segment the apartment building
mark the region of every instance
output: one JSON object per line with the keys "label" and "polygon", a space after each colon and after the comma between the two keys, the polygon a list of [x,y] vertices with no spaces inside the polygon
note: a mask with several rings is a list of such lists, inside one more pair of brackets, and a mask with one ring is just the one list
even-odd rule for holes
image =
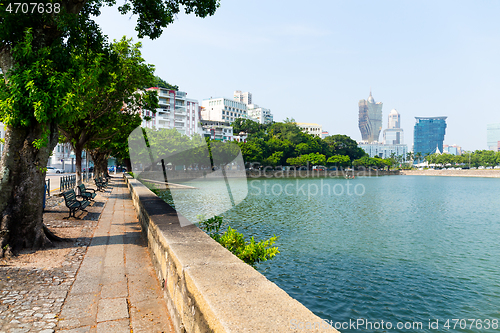
{"label": "apartment building", "polygon": [[143,118],[142,127],[160,129],[164,128],[171,129],[176,129],[182,134],[190,136],[196,133],[201,133],[201,129],[199,125],[200,119],[200,111],[199,102],[194,99],[189,99],[186,92],[177,91],[159,87],[153,87],[146,90],[156,90],[158,93],[159,103],[159,107],[156,111],[156,114],[150,111],[144,110],[142,116]]}
{"label": "apartment building", "polygon": [[226,98],[220,97],[218,98],[214,98],[206,99],[202,101],[201,117],[203,120],[207,120],[223,122],[227,122],[231,123],[238,118],[247,118],[247,105],[244,103]]}

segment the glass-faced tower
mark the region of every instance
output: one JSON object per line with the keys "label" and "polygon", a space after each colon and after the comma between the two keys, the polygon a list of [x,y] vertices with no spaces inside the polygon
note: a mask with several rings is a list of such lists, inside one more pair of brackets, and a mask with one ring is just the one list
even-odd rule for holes
{"label": "glass-faced tower", "polygon": [[364,141],[370,143],[377,141],[379,141],[379,137],[382,127],[382,109],[383,103],[381,102],[376,103],[370,90],[370,94],[367,100],[360,100],[358,104],[359,108],[359,128],[361,132],[363,142]]}
{"label": "glass-faced tower", "polygon": [[443,145],[446,127],[446,117],[416,117],[416,122],[414,128],[414,154],[421,153],[423,157],[426,154],[432,154],[438,152],[443,152]]}

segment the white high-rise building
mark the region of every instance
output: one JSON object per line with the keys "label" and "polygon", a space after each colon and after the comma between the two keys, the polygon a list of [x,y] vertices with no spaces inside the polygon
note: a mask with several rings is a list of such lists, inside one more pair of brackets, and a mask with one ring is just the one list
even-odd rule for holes
{"label": "white high-rise building", "polygon": [[206,99],[202,101],[201,117],[204,120],[220,121],[231,122],[238,118],[247,118],[247,104],[237,101],[221,97],[222,98],[214,98]]}
{"label": "white high-rise building", "polygon": [[388,129],[398,128],[402,128],[400,126],[400,116],[396,109],[392,109],[388,117]]}
{"label": "white high-rise building", "polygon": [[[143,117],[142,127],[160,129],[165,128],[172,129],[176,129],[182,134],[190,136],[197,133],[201,133],[201,128],[199,125],[200,120],[199,103],[197,100],[187,98],[187,93],[159,87],[152,87],[147,90],[157,90],[158,94],[159,102],[160,107],[156,110],[156,114],[148,111],[143,111],[142,117]],[[149,116],[150,120],[143,119]]]}
{"label": "white high-rise building", "polygon": [[268,124],[273,122],[273,115],[272,115],[270,110],[265,108],[259,107],[258,105],[254,104],[249,104],[248,106],[247,104],[248,111],[247,109],[248,117],[257,122],[261,124]]}
{"label": "white high-rise building", "polygon": [[388,117],[388,128],[384,130],[383,135],[383,140],[384,144],[388,144],[395,145],[403,144],[403,129],[400,128],[400,116],[396,109],[392,109]]}
{"label": "white high-rise building", "polygon": [[253,104],[252,99],[252,94],[249,92],[242,92],[239,90],[235,91],[234,90],[233,98],[234,96],[234,100],[248,105],[251,104]]}

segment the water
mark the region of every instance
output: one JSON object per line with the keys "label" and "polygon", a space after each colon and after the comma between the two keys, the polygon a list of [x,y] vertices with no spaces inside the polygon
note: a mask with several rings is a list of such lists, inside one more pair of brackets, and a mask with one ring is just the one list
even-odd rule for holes
{"label": "water", "polygon": [[[274,234],[281,236],[277,243],[281,253],[274,259],[256,266],[260,272],[320,317],[334,323],[348,322],[363,319],[373,323],[390,322],[393,326],[392,330],[369,328],[341,329],[342,332],[366,331],[377,332],[393,331],[408,332],[496,332],[494,321],[500,320],[500,202],[500,180],[481,178],[396,176],[349,179],[338,179],[290,179],[249,180],[249,195],[242,203],[224,214],[225,221],[242,233],[266,239]],[[398,329],[396,323],[421,322],[422,328]],[[451,319],[482,319],[482,330],[477,321],[455,322]],[[429,329],[429,319],[434,323],[438,319],[438,329]],[[323,194],[312,195],[316,186],[324,189]],[[288,194],[279,192],[287,186]],[[449,318],[448,327],[444,326]]]}

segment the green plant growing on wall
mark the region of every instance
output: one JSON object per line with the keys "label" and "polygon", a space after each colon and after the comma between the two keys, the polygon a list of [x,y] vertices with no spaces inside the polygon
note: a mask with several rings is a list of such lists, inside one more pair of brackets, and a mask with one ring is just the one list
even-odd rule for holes
{"label": "green plant growing on wall", "polygon": [[278,238],[276,235],[266,240],[262,240],[257,242],[252,235],[249,242],[245,240],[245,236],[229,226],[225,232],[221,234],[220,229],[222,225],[223,218],[220,216],[215,216],[209,219],[204,219],[203,215],[198,215],[200,229],[204,230],[208,235],[246,263],[252,266],[259,262],[271,259],[280,253],[277,247],[272,247]]}

